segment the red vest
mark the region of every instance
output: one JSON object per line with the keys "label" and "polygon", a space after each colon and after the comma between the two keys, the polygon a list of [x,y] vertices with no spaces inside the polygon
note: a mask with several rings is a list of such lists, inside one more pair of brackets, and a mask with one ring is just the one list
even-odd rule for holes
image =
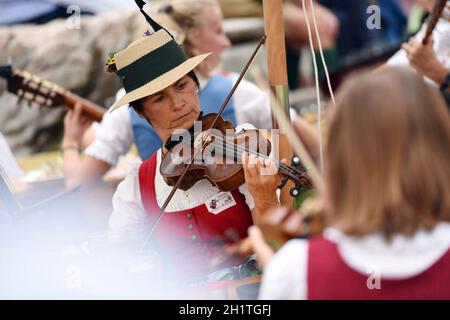
{"label": "red vest", "polygon": [[[228,208],[216,215],[209,212],[205,204],[186,210],[175,212],[164,213],[156,229],[154,236],[161,252],[173,266],[177,275],[191,277],[198,277],[212,272],[210,264],[214,249],[217,253],[217,244],[223,246],[223,242],[228,243],[232,242],[224,236],[226,230],[231,229],[242,238],[247,237],[247,228],[252,225],[251,212],[246,203],[244,196],[236,190],[231,193],[236,203],[233,207]],[[141,164],[139,171],[139,178],[141,197],[144,206],[152,222],[154,222],[160,210],[157,203],[155,189],[155,178],[158,152]],[[242,260],[235,260],[222,267],[238,265]]]}
{"label": "red vest", "polygon": [[[369,289],[367,283],[370,275],[360,273],[346,264],[339,254],[336,244],[321,237],[309,240],[308,265],[308,285],[308,299],[312,300],[323,299],[432,299],[450,299],[450,249],[438,261],[425,271],[415,276],[405,279],[400,280],[390,279],[384,279],[381,273],[380,289]],[[376,282],[370,279],[369,284],[375,284]]]}

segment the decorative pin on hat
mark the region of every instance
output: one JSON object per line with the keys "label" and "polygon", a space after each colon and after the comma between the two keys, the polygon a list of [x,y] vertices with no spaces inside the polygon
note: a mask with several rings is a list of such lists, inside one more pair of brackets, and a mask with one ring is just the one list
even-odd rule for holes
{"label": "decorative pin on hat", "polygon": [[156,93],[173,84],[191,71],[201,63],[210,53],[196,56],[188,59],[184,51],[169,32],[146,14],[143,8],[145,2],[141,0],[135,0],[144,16],[154,31],[148,35],[133,42],[125,49],[109,56],[108,65],[109,70],[113,70],[121,79],[127,94],[117,101],[113,106],[111,111],[129,103]]}

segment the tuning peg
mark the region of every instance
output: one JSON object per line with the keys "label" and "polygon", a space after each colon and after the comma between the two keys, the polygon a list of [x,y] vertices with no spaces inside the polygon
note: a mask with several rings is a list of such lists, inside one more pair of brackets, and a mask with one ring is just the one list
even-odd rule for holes
{"label": "tuning peg", "polygon": [[280,189],[281,189],[285,186],[288,181],[288,179],[289,179],[286,175],[279,184],[277,188]]}
{"label": "tuning peg", "polygon": [[290,195],[293,197],[297,197],[300,193],[301,187],[299,186],[297,186],[293,188],[290,191]]}
{"label": "tuning peg", "polygon": [[49,107],[52,105],[52,99],[49,97],[45,99],[43,104],[41,105]]}
{"label": "tuning peg", "polygon": [[297,156],[293,156],[292,160],[292,164],[291,165],[296,167],[297,166],[301,164],[301,161],[299,157]]}

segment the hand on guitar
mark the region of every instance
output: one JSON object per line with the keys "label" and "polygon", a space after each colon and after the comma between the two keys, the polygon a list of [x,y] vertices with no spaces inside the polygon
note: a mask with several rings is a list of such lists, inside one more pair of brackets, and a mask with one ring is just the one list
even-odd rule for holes
{"label": "hand on guitar", "polygon": [[402,47],[405,51],[412,67],[413,67],[421,73],[434,81],[438,84],[441,84],[448,72],[445,66],[439,61],[433,48],[433,40],[430,41],[425,45],[413,38],[411,38],[408,43],[404,43]]}
{"label": "hand on guitar", "polygon": [[[87,117],[82,115],[82,108],[80,104],[76,104],[73,110],[69,110],[66,115],[64,119],[64,135],[62,145],[62,149],[68,148],[79,149],[85,147],[88,142],[85,142],[85,135],[91,125],[92,121],[91,119]],[[86,139],[87,140],[93,140],[91,139]]]}

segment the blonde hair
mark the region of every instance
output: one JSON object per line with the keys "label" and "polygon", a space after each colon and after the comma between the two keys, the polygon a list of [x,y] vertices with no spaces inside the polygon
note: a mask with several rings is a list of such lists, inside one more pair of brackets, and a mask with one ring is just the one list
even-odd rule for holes
{"label": "blonde hair", "polygon": [[[209,26],[209,17],[205,15],[204,7],[207,6],[221,9],[217,0],[170,0],[158,10],[159,13],[168,15],[178,27],[178,29],[183,30],[184,34],[183,40],[183,47],[189,58],[203,53],[205,52],[198,52],[195,47],[192,40],[202,28]],[[203,74],[208,74],[213,67],[208,65],[207,60],[205,60],[197,69]]]}
{"label": "blonde hair", "polygon": [[388,238],[394,234],[412,235],[420,228],[431,229],[440,221],[450,221],[450,115],[439,92],[427,85],[419,75],[406,68],[387,68],[377,73],[363,75],[354,78],[345,84],[337,97],[337,105],[330,122],[326,150],[326,162],[325,175],[326,183],[325,202],[327,215],[330,223],[349,235],[360,236],[375,232],[381,232]]}

